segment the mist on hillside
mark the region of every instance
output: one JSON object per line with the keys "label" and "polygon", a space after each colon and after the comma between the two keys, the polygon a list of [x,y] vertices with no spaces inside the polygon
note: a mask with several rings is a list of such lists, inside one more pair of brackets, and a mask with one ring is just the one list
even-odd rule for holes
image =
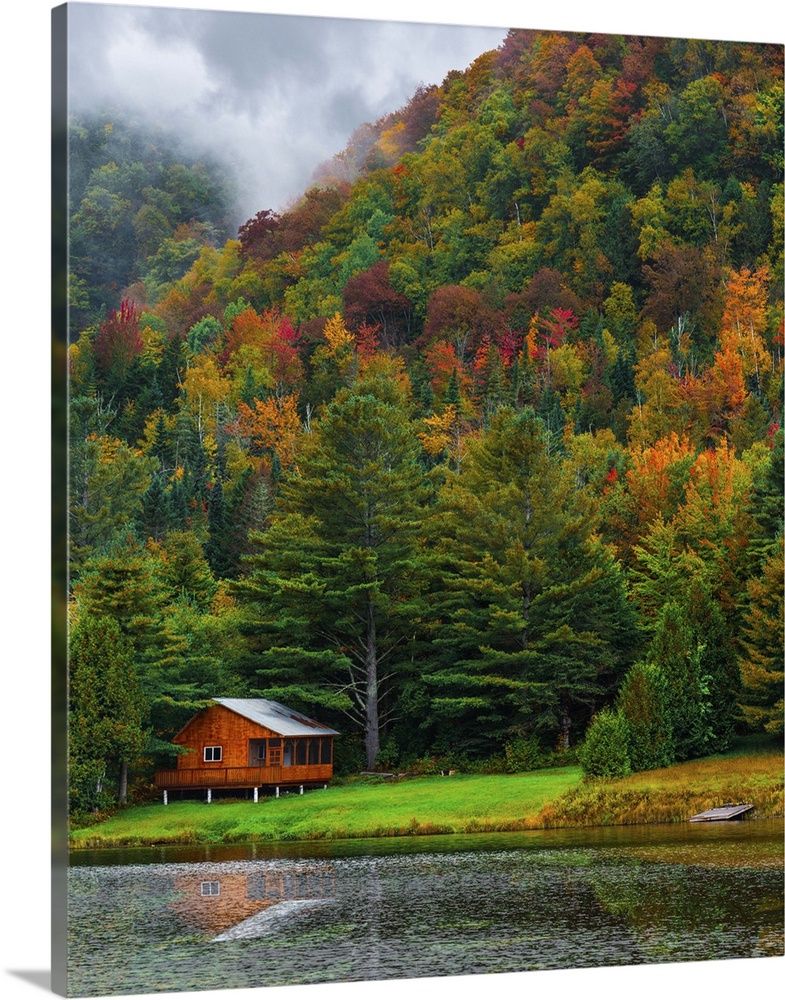
{"label": "mist on hillside", "polygon": [[404,105],[420,85],[439,84],[451,69],[464,69],[479,55],[502,44],[505,29],[175,9],[77,4],[69,5],[69,108],[76,115],[116,109],[171,131],[196,154],[218,156],[235,176],[238,193],[237,218],[240,223],[264,207],[282,211],[308,186],[316,168],[343,148],[356,128]]}

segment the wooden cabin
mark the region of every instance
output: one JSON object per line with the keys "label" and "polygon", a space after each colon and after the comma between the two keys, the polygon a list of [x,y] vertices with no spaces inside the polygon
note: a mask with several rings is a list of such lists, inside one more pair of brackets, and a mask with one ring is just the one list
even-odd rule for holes
{"label": "wooden cabin", "polygon": [[178,756],[176,769],[156,771],[156,786],[162,789],[166,803],[169,790],[206,790],[208,802],[214,789],[253,789],[256,800],[260,791],[277,794],[282,790],[295,788],[302,792],[305,787],[327,784],[333,773],[333,740],[337,732],[277,702],[260,698],[245,699],[219,698],[195,715],[171,741],[189,751]]}

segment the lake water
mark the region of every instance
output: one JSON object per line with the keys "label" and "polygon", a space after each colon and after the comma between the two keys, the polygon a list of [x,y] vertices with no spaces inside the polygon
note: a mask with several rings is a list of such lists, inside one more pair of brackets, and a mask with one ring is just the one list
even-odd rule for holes
{"label": "lake water", "polygon": [[300,844],[83,852],[72,855],[69,873],[69,991],[76,996],[252,987],[783,955],[783,821],[719,823]]}

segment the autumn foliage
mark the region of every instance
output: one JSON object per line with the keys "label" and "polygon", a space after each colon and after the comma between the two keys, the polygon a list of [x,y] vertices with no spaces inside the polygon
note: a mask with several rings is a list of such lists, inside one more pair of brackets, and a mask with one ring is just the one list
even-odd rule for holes
{"label": "autumn foliage", "polygon": [[[123,634],[150,707],[147,721],[165,745],[195,702],[222,692],[272,692],[364,742],[368,763],[398,768],[440,755],[450,768],[509,759],[522,740],[553,761],[584,741],[612,752],[620,769],[653,762],[644,735],[665,761],[725,749],[736,732],[781,732],[783,320],[782,47],[531,30],[510,32],[503,45],[354,133],[341,154],[316,170],[317,181],[284,212],[262,208],[228,240],[195,219],[207,208],[185,198],[186,180],[217,193],[195,167],[166,176],[189,217],[155,214],[164,197],[130,190],[144,163],[95,164],[75,212],[74,341],[70,350],[70,512],[74,606],[117,620],[121,600],[140,605]],[[100,257],[127,229],[138,254],[120,253],[103,274]],[[100,568],[117,575],[118,604],[112,607],[96,582]]]}
{"label": "autumn foliage", "polygon": [[108,314],[99,329],[95,345],[96,357],[98,364],[104,373],[123,376],[142,351],[143,343],[139,326],[139,310],[129,299],[123,299],[119,310],[113,310]]}

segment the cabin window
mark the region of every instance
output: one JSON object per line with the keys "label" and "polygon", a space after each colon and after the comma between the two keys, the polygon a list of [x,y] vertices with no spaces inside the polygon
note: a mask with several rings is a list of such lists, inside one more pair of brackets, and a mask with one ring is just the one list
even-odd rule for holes
{"label": "cabin window", "polygon": [[320,748],[320,742],[319,738],[313,738],[308,741],[308,761],[309,765],[315,765],[319,764]]}
{"label": "cabin window", "polygon": [[205,762],[209,761],[214,762],[222,760],[222,746],[208,746],[204,748],[204,756],[203,758]]}
{"label": "cabin window", "polygon": [[216,881],[206,881],[201,883],[201,896],[216,896],[220,895],[220,883]]}
{"label": "cabin window", "polygon": [[264,767],[267,763],[267,741],[264,739],[250,739],[248,749],[248,767]]}
{"label": "cabin window", "polygon": [[293,763],[293,740],[285,740],[283,748],[283,766],[291,766]]}
{"label": "cabin window", "polygon": [[307,739],[299,739],[295,741],[295,753],[296,763],[299,765],[305,765],[307,762]]}
{"label": "cabin window", "polygon": [[268,740],[269,756],[269,766],[280,766],[282,753],[281,746],[281,740],[278,738]]}

